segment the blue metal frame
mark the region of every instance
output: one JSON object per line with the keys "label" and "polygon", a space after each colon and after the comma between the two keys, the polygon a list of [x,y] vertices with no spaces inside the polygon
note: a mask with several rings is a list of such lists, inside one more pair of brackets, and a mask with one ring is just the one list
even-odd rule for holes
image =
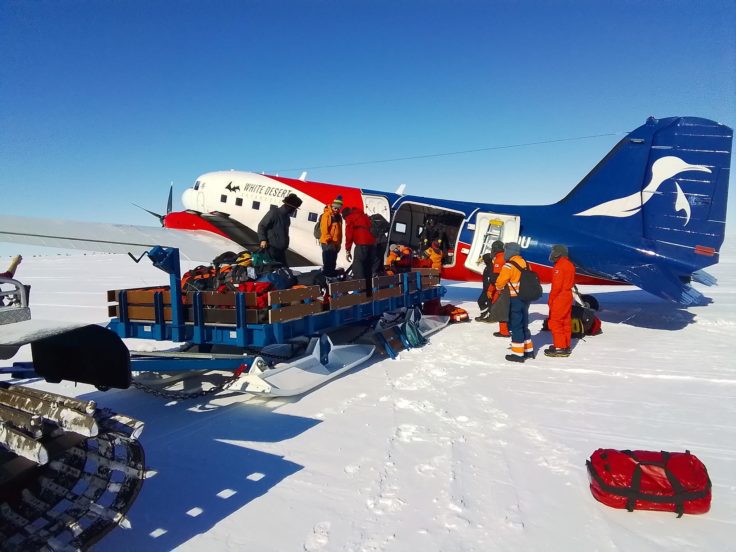
{"label": "blue metal frame", "polygon": [[[442,297],[446,291],[441,285],[421,290],[421,273],[402,273],[403,293],[399,296],[310,315],[294,320],[269,324],[247,324],[246,319],[245,293],[235,293],[236,324],[227,326],[204,323],[203,301],[200,293],[195,293],[192,304],[193,312],[193,323],[185,324],[180,280],[179,254],[177,249],[156,246],[147,253],[155,266],[168,273],[170,277],[172,323],[165,322],[163,293],[157,291],[154,295],[155,322],[135,322],[127,318],[127,293],[124,289],[119,295],[120,316],[111,320],[107,327],[123,338],[132,338],[189,342],[200,345],[230,345],[246,348],[259,348],[269,345],[283,343],[298,336],[315,336],[331,329],[364,322],[388,312],[404,307],[411,308],[430,300]],[[185,368],[182,359],[172,360],[177,370],[199,368]],[[160,358],[156,360],[156,371],[163,370],[158,366],[166,366]],[[415,277],[415,291],[410,291],[409,283]],[[207,360],[211,369],[215,369],[213,361]]]}

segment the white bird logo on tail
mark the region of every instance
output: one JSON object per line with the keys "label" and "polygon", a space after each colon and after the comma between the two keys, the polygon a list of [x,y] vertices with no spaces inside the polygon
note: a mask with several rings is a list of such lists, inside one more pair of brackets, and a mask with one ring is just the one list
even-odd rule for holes
{"label": "white bird logo on tail", "polygon": [[[703,165],[692,165],[675,156],[666,156],[655,161],[652,166],[652,176],[650,181],[641,192],[636,192],[628,196],[608,201],[576,214],[574,216],[595,216],[628,217],[638,213],[657,191],[661,184],[666,180],[686,171],[695,171],[711,173],[710,169]],[[686,226],[690,219],[691,211],[689,203],[679,184],[675,182],[677,193],[674,211],[684,210],[686,215]]]}

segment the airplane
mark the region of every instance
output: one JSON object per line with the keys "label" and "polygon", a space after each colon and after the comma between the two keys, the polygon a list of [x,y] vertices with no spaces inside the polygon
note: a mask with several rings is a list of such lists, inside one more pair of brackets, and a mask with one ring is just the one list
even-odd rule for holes
{"label": "airplane", "polygon": [[340,194],[346,207],[361,207],[369,215],[381,214],[391,224],[383,247],[394,242],[416,248],[429,219],[440,223],[448,239],[442,274],[448,280],[473,281],[482,280],[482,257],[495,239],[520,243],[523,257],[547,284],[554,272],[548,258],[553,243],[566,244],[577,270],[576,284],[632,285],[680,305],[706,304],[709,300],[690,285],[692,281],[711,286],[717,280],[702,269],[717,263],[724,236],[733,129],[709,119],[691,117],[651,118],[627,135],[562,200],[547,206],[518,206],[431,198],[310,181],[234,170],[203,173],[181,196],[184,211],[162,214],[163,228],[76,222],[9,216],[0,216],[0,241],[101,251],[140,254],[155,245],[178,247],[184,259],[208,262],[223,251],[256,247],[258,223],[269,209],[280,205],[284,196],[295,192],[304,202],[293,216],[287,260],[291,266],[321,265],[321,251],[312,231],[325,206]]}

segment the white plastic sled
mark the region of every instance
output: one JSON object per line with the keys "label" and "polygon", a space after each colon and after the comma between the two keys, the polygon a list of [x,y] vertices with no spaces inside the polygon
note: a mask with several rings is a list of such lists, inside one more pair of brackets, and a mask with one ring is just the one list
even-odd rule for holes
{"label": "white plastic sled", "polygon": [[375,347],[371,345],[356,344],[335,346],[326,334],[311,340],[304,357],[285,363],[278,364],[273,368],[267,368],[261,363],[254,363],[250,370],[229,388],[258,395],[287,397],[301,395],[329,381],[368,360],[374,353]]}

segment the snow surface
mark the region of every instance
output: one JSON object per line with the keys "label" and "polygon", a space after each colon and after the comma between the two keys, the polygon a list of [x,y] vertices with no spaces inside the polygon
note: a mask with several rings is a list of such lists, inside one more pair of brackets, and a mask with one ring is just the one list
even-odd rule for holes
{"label": "snow surface", "polygon": [[[179,402],[166,400],[135,390],[100,392],[86,385],[35,383],[38,387],[88,399],[146,422],[142,437],[148,466],[158,473],[147,481],[129,514],[132,530],[116,529],[95,548],[106,551],[129,550],[377,551],[696,550],[736,550],[736,367],[733,350],[736,322],[736,239],[725,244],[722,262],[710,271],[721,280],[718,288],[699,288],[715,300],[710,306],[682,309],[633,288],[585,288],[600,299],[604,334],[575,343],[571,358],[539,357],[520,366],[504,361],[508,341],[490,336],[496,327],[475,322],[447,327],[421,349],[403,352],[398,360],[373,361],[300,398],[264,400],[236,394]],[[678,518],[671,513],[617,511],[595,502],[589,491],[584,460],[598,447],[692,451],[707,465],[713,484],[713,506],[707,515]],[[100,322],[106,318],[105,290],[167,283],[167,277],[144,260],[138,266],[123,254],[25,258],[16,276],[32,285],[31,304],[34,318]],[[450,283],[446,299],[477,315],[478,284]],[[532,334],[537,350],[551,344],[550,334],[540,332],[547,306],[541,302],[531,307]],[[15,359],[29,359],[29,348],[25,346]]]}

